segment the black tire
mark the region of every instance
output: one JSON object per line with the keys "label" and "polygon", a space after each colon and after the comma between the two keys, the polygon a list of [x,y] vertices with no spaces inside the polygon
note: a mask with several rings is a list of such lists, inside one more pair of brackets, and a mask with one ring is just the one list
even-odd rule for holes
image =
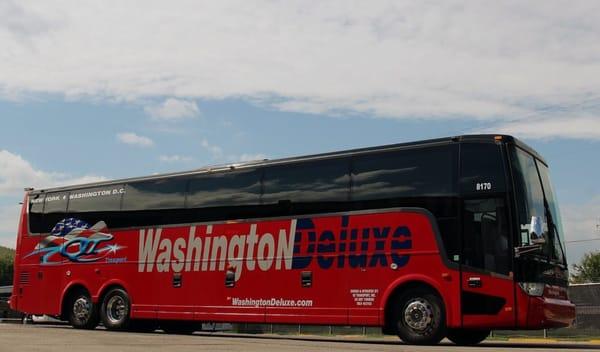
{"label": "black tire", "polygon": [[447,333],[447,338],[451,341],[457,345],[466,346],[472,346],[478,344],[486,339],[490,335],[490,330],[481,330],[459,329],[449,329]]}
{"label": "black tire", "polygon": [[197,331],[201,330],[201,323],[197,322],[185,321],[160,321],[160,327],[165,333],[169,334],[190,335]]}
{"label": "black tire", "polygon": [[126,291],[120,288],[113,288],[104,296],[100,310],[100,318],[104,326],[109,330],[125,330],[129,327],[131,306],[130,299]]}
{"label": "black tire", "polygon": [[88,292],[84,290],[73,292],[68,302],[68,319],[71,325],[77,329],[93,329],[97,327],[99,321],[98,316],[98,310],[96,306],[93,302]]}
{"label": "black tire", "polygon": [[431,290],[424,288],[412,288],[402,293],[397,297],[393,313],[393,317],[397,335],[403,341],[410,344],[427,345],[436,344],[444,338],[446,334],[446,321],[445,310],[443,302],[439,296]]}

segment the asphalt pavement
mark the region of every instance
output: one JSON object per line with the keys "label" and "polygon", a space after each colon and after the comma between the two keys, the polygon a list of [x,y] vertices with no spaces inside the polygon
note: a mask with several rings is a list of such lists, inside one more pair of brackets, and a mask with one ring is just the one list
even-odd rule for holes
{"label": "asphalt pavement", "polygon": [[535,351],[600,351],[600,345],[593,342],[580,343],[576,342],[544,343],[539,342],[523,343],[487,341],[475,347],[460,347],[447,342],[434,346],[414,346],[403,344],[396,338],[332,337],[306,336],[256,335],[217,333],[197,333],[193,335],[170,335],[159,332],[151,333],[112,332],[101,329],[90,331],[73,329],[64,325],[34,325],[0,324],[0,352],[41,351],[57,352],[72,351],[84,351],[89,352],[102,351],[145,352],[149,351],[178,352],[192,351],[196,352],[211,351],[243,352],[266,351],[288,352],[337,351],[393,351],[397,352],[408,351],[500,351],[504,352]]}

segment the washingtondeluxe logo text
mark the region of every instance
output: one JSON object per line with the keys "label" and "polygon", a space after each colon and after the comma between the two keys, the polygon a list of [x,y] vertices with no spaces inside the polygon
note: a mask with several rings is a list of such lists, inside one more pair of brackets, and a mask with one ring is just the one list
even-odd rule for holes
{"label": "washingtondeluxe logo text", "polygon": [[240,278],[243,268],[250,271],[259,270],[266,271],[272,268],[275,263],[275,270],[291,269],[292,265],[296,220],[291,220],[288,229],[280,229],[277,237],[270,233],[257,234],[257,224],[250,225],[249,233],[230,236],[212,234],[213,226],[206,225],[206,235],[202,237],[196,235],[197,227],[191,225],[187,239],[180,237],[173,241],[167,238],[161,238],[162,228],[140,231],[138,272],[151,272],[155,269],[159,272],[167,272],[171,270],[175,272],[188,271],[222,271],[226,270],[226,264],[235,271],[236,281]]}
{"label": "washingtondeluxe logo text", "polygon": [[[412,247],[411,232],[407,226],[377,226],[355,227],[349,226],[349,216],[341,216],[337,226],[333,228],[319,228],[311,218],[293,219],[283,223],[277,228],[256,223],[249,224],[246,232],[232,235],[226,224],[214,225],[189,226],[187,236],[162,237],[163,228],[143,229],[139,230],[139,251],[138,272],[222,271],[229,270],[235,271],[235,281],[239,280],[244,271],[256,271],[304,269],[316,264],[320,269],[389,266],[398,268],[407,264],[410,257],[407,251]],[[261,227],[269,229],[261,231]]]}

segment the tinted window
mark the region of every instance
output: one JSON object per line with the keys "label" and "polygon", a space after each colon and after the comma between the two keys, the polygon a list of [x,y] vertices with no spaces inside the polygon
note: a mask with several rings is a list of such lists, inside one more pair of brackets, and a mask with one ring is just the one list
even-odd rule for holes
{"label": "tinted window", "polygon": [[44,206],[45,194],[29,194],[29,232],[35,233],[42,232],[44,227],[43,220],[43,214],[42,216]]}
{"label": "tinted window", "polygon": [[255,170],[241,170],[235,171],[199,175],[195,176],[191,179],[187,203],[187,207],[207,207],[230,206],[252,205],[259,204],[261,187],[260,182],[260,173]]}
{"label": "tinted window", "polygon": [[352,195],[352,200],[362,200],[403,197],[436,196],[451,195],[456,192],[454,185],[457,166],[456,159],[456,146],[444,146],[440,147],[422,148],[365,155],[355,157],[353,164]]}
{"label": "tinted window", "polygon": [[[514,173],[516,194],[518,209],[518,217],[520,225],[521,237],[520,241],[522,245],[530,244],[530,231],[533,231],[532,226],[532,217],[539,217],[541,221],[541,229],[546,240],[541,249],[541,254],[551,259],[555,259],[560,262],[564,262],[564,257],[562,245],[560,238],[560,219],[555,202],[552,188],[551,187],[547,168],[542,164],[538,162],[539,170],[544,176],[540,179],[535,159],[528,153],[518,148],[512,151],[512,160]],[[546,201],[548,205],[548,210],[544,204],[544,191],[546,191]],[[541,180],[545,183],[546,188],[542,189]],[[558,224],[556,227],[551,225],[555,225],[558,220]]]}
{"label": "tinted window", "polygon": [[564,244],[564,233],[559,209],[551,182],[548,168],[538,160],[536,160],[542,183],[550,217],[554,225],[551,232],[552,234],[551,239],[553,243],[554,247],[555,256],[558,261],[563,262],[565,261]]}
{"label": "tinted window", "polygon": [[519,149],[513,150],[512,160],[515,183],[515,191],[517,202],[518,218],[520,226],[521,238],[521,244],[524,245],[530,244],[529,235],[532,216],[539,217],[542,221],[542,231],[547,234],[548,228],[545,212],[543,191],[533,156]]}
{"label": "tinted window", "polygon": [[120,207],[121,199],[124,189],[123,185],[114,185],[110,186],[81,189],[71,191],[69,198],[69,204],[68,208],[70,213],[77,212],[111,211],[118,211]]}
{"label": "tinted window", "polygon": [[302,163],[290,165],[277,166],[266,168],[263,184],[264,186],[263,203],[274,203],[287,200],[294,202],[316,202],[347,201],[349,190],[349,162],[345,160],[326,160],[322,161]]}
{"label": "tinted window", "polygon": [[461,192],[465,194],[497,192],[502,192],[506,190],[504,164],[501,152],[500,146],[495,144],[475,143],[463,143],[461,146],[461,177],[460,182]]}
{"label": "tinted window", "polygon": [[69,193],[67,192],[54,192],[50,193],[46,193],[44,201],[44,214],[37,219],[32,219],[30,230],[32,232],[48,232],[60,221],[66,217],[66,212]]}
{"label": "tinted window", "polygon": [[163,179],[135,182],[126,185],[122,210],[129,210],[164,209],[175,208],[183,208],[185,203],[185,194],[187,186],[187,180],[182,178],[169,178]]}
{"label": "tinted window", "polygon": [[508,274],[510,270],[510,256],[507,221],[507,213],[506,208],[502,199],[491,199],[465,200],[463,231],[463,263],[469,266],[503,274]]}
{"label": "tinted window", "polygon": [[41,194],[40,193],[36,194],[30,194],[29,197],[29,213],[32,214],[41,214],[43,211],[45,196],[45,194]]}
{"label": "tinted window", "polygon": [[67,208],[68,198],[68,192],[58,192],[54,193],[47,193],[45,199],[44,214],[52,213],[65,213]]}

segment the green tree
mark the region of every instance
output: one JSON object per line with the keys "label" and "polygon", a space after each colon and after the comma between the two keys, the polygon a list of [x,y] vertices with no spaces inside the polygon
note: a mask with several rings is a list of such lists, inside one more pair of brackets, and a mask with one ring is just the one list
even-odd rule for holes
{"label": "green tree", "polygon": [[12,285],[13,279],[13,271],[14,256],[15,252],[12,249],[0,246],[0,286],[8,285]]}
{"label": "green tree", "polygon": [[579,264],[574,264],[573,267],[574,271],[571,276],[571,283],[595,283],[600,282],[600,251],[595,252],[589,252],[585,254]]}

